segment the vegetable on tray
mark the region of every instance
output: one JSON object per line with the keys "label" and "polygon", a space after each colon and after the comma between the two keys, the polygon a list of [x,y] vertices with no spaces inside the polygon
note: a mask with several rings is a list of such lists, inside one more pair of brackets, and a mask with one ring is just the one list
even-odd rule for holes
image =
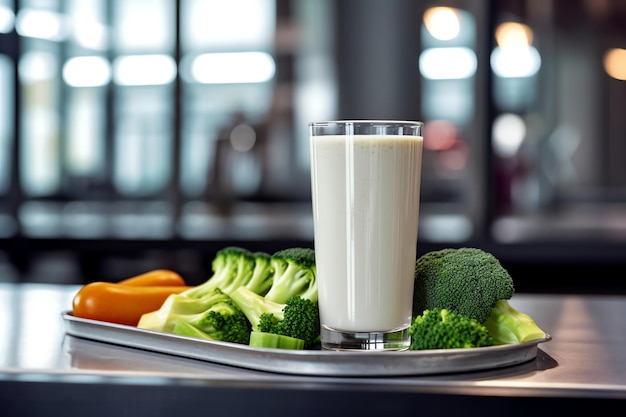
{"label": "vegetable on tray", "polygon": [[489,346],[493,344],[492,338],[487,328],[476,320],[460,314],[445,309],[435,308],[431,310],[426,310],[420,315],[415,317],[409,329],[409,333],[411,336],[410,350],[448,349],[455,348],[471,348]]}
{"label": "vegetable on tray", "polygon": [[278,251],[272,255],[262,252],[251,252],[241,247],[227,247],[218,251],[212,263],[212,275],[207,281],[187,291],[182,295],[193,298],[198,298],[219,288],[222,292],[229,295],[238,288],[243,286],[255,293],[261,295],[274,302],[283,303],[294,295],[299,295],[317,302],[317,285],[314,250],[307,248],[291,248]]}
{"label": "vegetable on tray", "polygon": [[[212,293],[217,289],[223,293],[228,295],[240,286],[248,284],[255,273],[256,257],[253,253],[245,249],[237,247],[225,247],[217,252],[212,262],[212,276],[203,283],[188,290],[182,295],[192,298],[199,298]],[[261,271],[261,275],[268,275],[268,270],[262,266]],[[259,284],[258,291],[264,289],[263,284]],[[259,254],[258,257],[263,259],[263,255]]]}
{"label": "vegetable on tray", "polygon": [[317,302],[318,296],[317,274],[315,260],[315,254],[314,250],[306,248],[289,248],[276,252],[271,256],[272,284],[265,296],[266,299],[278,303],[285,303],[292,297],[297,296]]}
{"label": "vegetable on tray", "polygon": [[[73,299],[74,316],[134,326],[143,329],[169,333],[206,340],[231,342],[250,346],[298,350],[315,348],[320,338],[320,325],[317,275],[314,250],[307,248],[289,248],[270,254],[232,246],[219,250],[212,262],[212,276],[200,285],[190,286],[175,272],[163,269],[152,271],[114,283],[96,282],[83,286]],[[410,350],[469,348],[531,341],[545,338],[546,334],[529,315],[515,309],[508,303],[515,291],[512,277],[492,254],[477,248],[446,249],[426,253],[416,260],[414,273],[413,316],[409,331],[411,338]]]}
{"label": "vegetable on tray", "polygon": [[206,340],[213,341],[216,340],[207,334],[196,327],[183,320],[178,320],[174,325],[172,331],[173,334]]}
{"label": "vegetable on tray", "polygon": [[143,314],[160,308],[169,295],[182,292],[190,288],[179,275],[172,271],[166,270],[156,270],[115,283],[107,282],[92,282],[81,287],[72,300],[72,312],[74,316],[84,318],[132,326],[136,326]]}
{"label": "vegetable on tray", "polygon": [[540,339],[546,336],[545,332],[539,327],[531,316],[525,313],[519,311],[512,307],[507,300],[498,300],[493,308],[489,317],[484,324],[492,336],[494,344],[507,344],[521,342],[526,342]]}
{"label": "vegetable on tray", "polygon": [[171,270],[165,269],[157,269],[119,281],[119,284],[130,286],[139,286],[143,287],[148,286],[185,286],[187,285],[184,279],[177,273]]}
{"label": "vegetable on tray", "polygon": [[267,333],[271,333],[303,340],[305,348],[311,347],[320,337],[320,323],[319,310],[317,302],[296,294],[283,303],[277,303],[255,293],[244,287],[240,287],[232,295],[233,300],[245,314],[252,326],[252,330]]}
{"label": "vegetable on tray", "polygon": [[541,339],[546,335],[531,317],[514,309],[508,301],[514,294],[513,280],[508,272],[492,254],[477,248],[448,248],[437,251],[433,251],[424,254],[416,260],[413,314],[414,318],[421,315],[426,310],[431,310],[436,308],[448,310],[475,320],[485,326],[491,335],[493,344],[515,343]]}
{"label": "vegetable on tray", "polygon": [[[202,284],[167,298],[159,308],[143,315],[136,326],[143,329],[172,333],[204,339],[248,344],[253,331],[298,339],[302,340],[305,348],[313,345],[319,338],[320,332],[317,285],[314,250],[306,248],[291,248],[275,252],[272,256],[263,252],[253,252],[237,247],[227,247],[218,251],[212,263],[212,276]],[[280,342],[281,346],[298,346],[275,337],[255,335],[255,347],[274,347]]]}
{"label": "vegetable on tray", "polygon": [[282,335],[257,331],[253,331],[250,336],[250,346],[256,347],[269,348],[299,350],[304,349],[304,340]]}
{"label": "vegetable on tray", "polygon": [[172,333],[177,323],[183,321],[204,333],[214,340],[245,344],[249,343],[250,325],[246,317],[229,296],[218,289],[199,298],[192,298],[179,294],[171,294],[157,310],[144,314],[140,319],[137,327],[142,329]]}

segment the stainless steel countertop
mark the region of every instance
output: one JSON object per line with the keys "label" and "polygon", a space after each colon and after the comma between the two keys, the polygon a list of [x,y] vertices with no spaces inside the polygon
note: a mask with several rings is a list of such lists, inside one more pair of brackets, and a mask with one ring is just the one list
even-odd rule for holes
{"label": "stainless steel countertop", "polygon": [[288,375],[250,370],[75,338],[65,334],[61,313],[71,309],[71,299],[79,287],[41,284],[0,284],[0,382],[90,383],[127,385],[210,386],[228,387],[232,389],[258,387],[282,389],[307,388],[399,392],[455,395],[554,398],[626,399],[626,296],[517,294],[510,300],[513,306],[531,315],[542,328],[553,337],[550,342],[540,344],[537,357],[532,361],[506,368],[475,372],[408,377],[344,378]]}

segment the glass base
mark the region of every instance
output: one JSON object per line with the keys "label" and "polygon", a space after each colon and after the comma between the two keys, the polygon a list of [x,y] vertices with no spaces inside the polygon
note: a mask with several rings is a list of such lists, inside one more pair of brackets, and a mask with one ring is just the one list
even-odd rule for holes
{"label": "glass base", "polygon": [[409,328],[398,329],[388,332],[350,332],[342,331],[323,326],[321,328],[321,347],[325,350],[375,351],[393,351],[408,350],[410,343]]}

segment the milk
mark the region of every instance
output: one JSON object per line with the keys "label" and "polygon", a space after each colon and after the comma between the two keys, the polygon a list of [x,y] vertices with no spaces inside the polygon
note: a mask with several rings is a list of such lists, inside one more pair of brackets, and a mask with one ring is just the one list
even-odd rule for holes
{"label": "milk", "polygon": [[416,257],[423,139],[418,136],[388,136],[358,135],[336,136],[313,136],[310,141],[314,232],[321,324],[336,330],[354,332],[389,331],[408,327],[411,321],[414,270]]}

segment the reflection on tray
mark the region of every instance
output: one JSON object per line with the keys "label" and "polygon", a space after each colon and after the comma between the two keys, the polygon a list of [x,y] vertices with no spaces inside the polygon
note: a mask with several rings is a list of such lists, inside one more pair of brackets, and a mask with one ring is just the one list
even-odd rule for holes
{"label": "reflection on tray", "polygon": [[[97,371],[123,373],[135,373],[168,374],[178,377],[211,376],[217,376],[221,377],[245,374],[249,376],[251,372],[248,370],[230,366],[208,363],[204,361],[169,355],[138,349],[114,345],[80,338],[65,334],[63,341],[63,351],[69,355],[72,368],[88,371]],[[258,372],[259,376],[267,373]]]}
{"label": "reflection on tray", "polygon": [[[70,335],[66,335],[63,342],[63,350],[70,356],[72,368],[89,371],[141,374],[156,374],[167,377],[237,379],[245,375],[246,379],[276,379],[277,374],[206,362],[201,360],[175,356],[78,338]],[[528,375],[558,366],[557,362],[542,350],[538,349],[536,359],[502,368],[459,373],[428,375],[428,379],[435,380],[473,381],[510,378]],[[394,381],[416,379],[423,379],[425,376],[411,376],[403,377],[393,376]],[[290,375],[282,375],[283,378],[298,379],[303,377]]]}

